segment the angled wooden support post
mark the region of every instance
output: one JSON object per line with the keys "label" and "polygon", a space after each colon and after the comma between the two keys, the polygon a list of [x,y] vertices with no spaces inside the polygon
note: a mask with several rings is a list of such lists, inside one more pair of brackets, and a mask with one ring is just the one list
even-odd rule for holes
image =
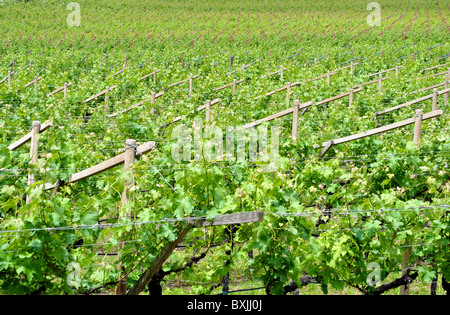
{"label": "angled wooden support post", "polygon": [[319,159],[322,159],[323,157],[327,152],[334,144],[333,140],[331,140],[327,142],[323,149],[320,153],[319,155]]}
{"label": "angled wooden support post", "polygon": [[149,269],[146,270],[141,276],[135,285],[127,293],[127,295],[138,295],[151,280],[178,245],[192,228],[224,225],[237,224],[256,222],[260,222],[264,220],[264,213],[255,211],[256,212],[245,212],[222,215],[215,217],[211,220],[203,219],[186,219],[187,222],[181,222],[181,225],[177,227],[176,239],[167,243],[153,261]]}
{"label": "angled wooden support post", "polygon": [[418,150],[420,147],[421,130],[422,124],[423,114],[423,110],[421,109],[417,109],[416,112],[415,118],[414,137],[414,142],[417,146]]}
{"label": "angled wooden support post", "polygon": [[[131,188],[133,184],[133,175],[131,171],[131,168],[135,161],[136,153],[136,140],[132,139],[128,139],[126,142],[126,147],[124,155],[124,171],[126,175],[126,178],[121,200],[121,209],[125,208],[129,202],[130,198],[129,193]],[[126,277],[127,276],[123,276],[115,290],[116,295],[121,295],[126,293],[127,280]],[[119,263],[118,268],[123,273],[121,274],[125,275],[126,272],[123,267],[121,263]],[[123,249],[124,245],[124,242],[119,242],[118,247],[119,251]],[[132,217],[133,219],[134,215],[131,210],[124,216]]]}
{"label": "angled wooden support post", "polygon": [[[30,150],[30,165],[36,165],[37,163],[38,151],[38,137],[40,133],[41,125],[40,121],[33,121],[32,130],[31,129]],[[29,186],[34,185],[36,181],[34,175],[30,172],[28,175],[27,185]],[[27,195],[26,198],[26,203],[30,203],[32,201],[31,197]]]}
{"label": "angled wooden support post", "polygon": [[292,138],[295,142],[297,140],[298,130],[299,112],[300,105],[300,101],[298,100],[294,100],[293,113],[292,133]]}

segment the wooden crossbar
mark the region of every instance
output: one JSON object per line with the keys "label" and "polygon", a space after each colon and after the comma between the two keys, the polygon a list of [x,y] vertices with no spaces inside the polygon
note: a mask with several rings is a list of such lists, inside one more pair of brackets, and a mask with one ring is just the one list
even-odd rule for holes
{"label": "wooden crossbar", "polygon": [[[263,123],[266,122],[285,116],[294,112],[294,106],[283,111],[277,113],[258,120],[248,124],[242,126],[243,130]],[[312,101],[308,102],[300,105],[300,109],[312,105]]]}
{"label": "wooden crossbar", "polygon": [[[31,132],[26,135],[22,137],[22,138],[11,144],[11,145],[7,148],[13,151],[20,147],[26,143],[31,140],[32,134],[32,132]],[[41,133],[53,126],[53,122],[52,121],[48,121],[41,125],[40,129],[40,133]]]}
{"label": "wooden crossbar", "polygon": [[[229,87],[233,86],[234,82],[232,82],[230,83],[225,85],[214,89],[214,91],[218,91]],[[243,79],[239,80],[238,81],[237,79],[236,84],[239,84],[243,82],[245,80]]]}
{"label": "wooden crossbar", "polygon": [[[168,88],[172,88],[171,87],[179,85],[190,80],[190,78],[186,78],[188,79],[185,79],[181,81],[176,82],[169,85],[168,84]],[[192,76],[192,79],[198,78],[200,76],[198,75],[194,75],[196,76]]]}
{"label": "wooden crossbar", "polygon": [[[92,96],[85,100],[86,103],[91,101],[103,95],[108,92],[108,90],[106,89],[101,92],[93,96]],[[109,87],[109,91],[111,91],[113,89],[117,87],[116,85]]]}
{"label": "wooden crossbar", "polygon": [[[61,87],[48,94],[47,93],[47,97],[49,97],[64,90],[65,87],[63,87],[65,86]],[[67,86],[68,87],[72,86],[72,83],[68,83]]]}
{"label": "wooden crossbar", "polygon": [[[415,118],[412,118],[384,126],[366,131],[361,133],[356,134],[341,138],[333,140],[333,144],[339,144],[355,140],[374,135],[409,125],[415,123]],[[427,120],[439,116],[443,114],[443,110],[436,110],[423,115],[422,120]],[[328,142],[323,142],[322,147],[326,146]]]}
{"label": "wooden crossbar", "polygon": [[[125,159],[125,152],[112,158],[77,173],[71,175],[68,180],[67,184],[74,183],[98,174],[105,171],[124,163]],[[155,149],[155,141],[150,141],[137,147],[137,152],[141,154],[147,153]],[[45,184],[43,188],[46,190],[49,190],[54,188],[56,184]]]}
{"label": "wooden crossbar", "polygon": [[156,70],[151,73],[144,76],[139,79],[142,80],[154,75],[156,73],[160,72],[160,70]]}
{"label": "wooden crossbar", "polygon": [[[6,81],[7,79],[8,81],[8,75],[0,81],[0,84]],[[11,78],[13,76],[15,72],[13,70],[10,74]],[[33,82],[34,84],[34,81]]]}
{"label": "wooden crossbar", "polygon": [[405,66],[399,66],[397,67],[396,67],[384,70],[379,72],[373,73],[368,75],[368,77],[381,74],[392,71],[394,71],[394,70],[403,68]]}
{"label": "wooden crossbar", "polygon": [[[173,123],[179,121],[183,118],[187,116],[188,115],[182,115],[184,116],[179,116],[173,119],[171,123]],[[206,105],[202,105],[197,108],[197,111],[205,110],[207,108],[208,104],[204,104]],[[213,105],[218,103],[222,101],[221,100],[219,97],[218,99],[212,100],[210,105]],[[192,114],[196,111],[192,111],[187,114]]]}
{"label": "wooden crossbar", "polygon": [[30,82],[25,85],[24,88],[31,86],[33,84],[38,81],[42,79],[42,77],[39,77]]}
{"label": "wooden crossbar", "polygon": [[[392,107],[375,113],[374,116],[385,114],[401,108],[415,104],[433,98],[434,93],[411,101]],[[439,91],[438,91],[437,95],[442,95],[450,92],[450,88]]]}

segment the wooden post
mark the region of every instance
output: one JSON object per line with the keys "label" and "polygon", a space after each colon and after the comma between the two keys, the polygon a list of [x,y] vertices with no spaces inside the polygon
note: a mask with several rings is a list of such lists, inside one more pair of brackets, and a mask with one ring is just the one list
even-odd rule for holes
{"label": "wooden post", "polygon": [[417,109],[416,112],[415,118],[414,137],[414,142],[417,146],[418,150],[420,147],[421,130],[422,123],[423,111],[422,109]]}
{"label": "wooden post", "polygon": [[280,69],[281,73],[280,71],[280,77],[283,82],[284,78],[284,68],[282,64],[281,66],[281,71]]}
{"label": "wooden post", "polygon": [[396,78],[398,78],[399,69],[397,64],[395,68]]}
{"label": "wooden post", "polygon": [[382,75],[380,72],[379,76],[378,85],[379,92],[382,92]]}
{"label": "wooden post", "polygon": [[290,98],[291,86],[291,82],[289,82],[287,83],[287,87],[286,91],[287,89],[286,98],[288,105],[289,103]]}
{"label": "wooden post", "polygon": [[156,94],[155,92],[151,92],[151,101],[152,107],[150,112],[152,116],[153,115],[154,115],[155,110],[155,106]]}
{"label": "wooden post", "polygon": [[156,76],[157,70],[158,69],[154,68],[153,79],[153,83],[156,84]]}
{"label": "wooden post", "polygon": [[189,80],[189,97],[192,97],[193,89],[193,77],[192,73],[190,73]]}
{"label": "wooden post", "polygon": [[108,94],[110,90],[110,88],[108,85],[106,88],[105,96],[105,100],[106,112],[108,112]]}
{"label": "wooden post", "polygon": [[233,96],[236,92],[236,87],[237,83],[235,82],[238,80],[234,79],[233,81],[232,92]]}
{"label": "wooden post", "polygon": [[314,58],[314,66],[317,66],[317,58]]}
{"label": "wooden post", "polygon": [[328,86],[330,83],[330,72],[331,71],[327,70],[327,82]]}
{"label": "wooden post", "polygon": [[181,67],[184,68],[184,52],[182,52],[181,57]]}
{"label": "wooden post", "polygon": [[206,102],[206,122],[210,122],[211,118],[211,102],[212,101],[208,100]]}
{"label": "wooden post", "polygon": [[350,109],[353,102],[353,97],[354,91],[355,90],[351,89],[349,91],[349,107]]}
{"label": "wooden post", "polygon": [[35,76],[34,81],[34,87],[36,93],[37,91],[37,86],[38,78],[39,77]]}
{"label": "wooden post", "polygon": [[[408,262],[410,256],[412,252],[412,248],[410,246],[404,253],[403,257],[402,270],[402,275],[408,274],[409,273]],[[403,295],[409,295],[409,287],[407,286],[402,285],[400,290],[400,294]]]}
{"label": "wooden post", "polygon": [[[128,139],[126,142],[126,146],[124,160],[124,172],[128,174],[125,182],[124,189],[121,200],[121,207],[124,208],[128,204],[129,200],[129,191],[133,184],[133,176],[130,169],[134,163],[136,154],[136,140],[132,139]],[[126,289],[127,281],[126,276],[120,280],[120,282],[115,290],[116,295],[126,294]],[[124,242],[119,242],[118,247],[119,251],[123,249],[124,245]],[[125,271],[119,262],[118,269],[122,271],[122,274],[125,274]],[[133,218],[133,214],[131,210],[127,215],[131,218]]]}
{"label": "wooden post", "polygon": [[8,71],[8,88],[11,88],[11,71]]}
{"label": "wooden post", "polygon": [[299,112],[300,102],[299,100],[294,100],[293,114],[292,133],[292,139],[295,140],[297,139],[298,129]]}
{"label": "wooden post", "polygon": [[[35,165],[37,164],[38,152],[38,137],[40,132],[41,126],[41,125],[40,121],[33,121],[32,126],[31,136],[30,143],[30,165]],[[34,184],[36,181],[33,174],[30,172],[28,175],[27,185],[29,186]],[[26,203],[30,203],[32,201],[31,197],[27,195],[26,198]]]}
{"label": "wooden post", "polygon": [[[450,88],[449,87],[450,73],[449,75],[448,73],[445,77],[445,81],[444,88],[446,89]],[[444,99],[444,106],[447,106],[448,100],[448,93],[445,93],[443,97]]]}
{"label": "wooden post", "polygon": [[68,90],[67,83],[64,83],[64,98],[67,98],[67,92]]}
{"label": "wooden post", "polygon": [[[433,89],[432,106],[432,111],[436,111],[437,109],[437,105],[438,89],[436,88]],[[435,120],[435,118],[431,119],[434,120]]]}

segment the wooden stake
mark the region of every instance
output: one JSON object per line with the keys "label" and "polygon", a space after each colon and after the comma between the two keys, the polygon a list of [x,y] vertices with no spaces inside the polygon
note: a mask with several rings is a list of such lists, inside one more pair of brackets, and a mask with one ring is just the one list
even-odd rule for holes
{"label": "wooden stake", "polygon": [[192,73],[190,73],[189,80],[189,97],[192,97],[193,89],[193,77]]}
{"label": "wooden stake", "polygon": [[[410,246],[404,253],[403,257],[402,270],[402,275],[408,274],[409,272],[408,265],[408,261],[410,256],[412,252],[412,248]],[[400,294],[403,295],[409,295],[409,287],[407,286],[402,285],[401,287]]]}
{"label": "wooden stake", "polygon": [[64,83],[64,98],[68,98],[67,97],[68,86],[67,83]]}
{"label": "wooden stake", "polygon": [[156,94],[155,92],[151,92],[151,101],[152,107],[150,112],[152,116],[153,115],[154,115],[155,110],[155,106]]}
{"label": "wooden stake", "polygon": [[284,69],[283,65],[281,65],[280,76],[280,77],[283,82],[284,78]]}
{"label": "wooden stake", "polygon": [[11,88],[11,71],[8,71],[8,88]]}
{"label": "wooden stake", "polygon": [[295,140],[297,139],[298,131],[299,110],[300,105],[300,101],[298,100],[294,100],[293,114],[292,133],[292,139]]}
{"label": "wooden stake", "polygon": [[290,96],[291,92],[291,82],[288,82],[287,85],[286,91],[287,91],[286,95],[286,99],[289,105]]}
{"label": "wooden stake", "polygon": [[207,100],[206,103],[206,122],[210,122],[211,118],[211,100]]}
{"label": "wooden stake", "polygon": [[[123,208],[128,204],[129,200],[129,191],[133,184],[133,177],[130,169],[134,163],[136,154],[136,140],[132,139],[128,139],[126,142],[127,148],[126,146],[124,157],[124,172],[128,175],[125,182],[124,189],[123,194],[122,192],[121,207]],[[126,294],[126,290],[127,280],[124,276],[120,281],[118,285],[115,290],[116,295]],[[119,251],[123,249],[124,245],[124,242],[119,242],[118,247]],[[126,274],[120,262],[117,269],[122,271],[122,274]],[[133,214],[131,210],[127,216],[133,219]]]}
{"label": "wooden stake", "polygon": [[417,146],[418,150],[420,148],[420,144],[419,144],[421,136],[421,130],[423,114],[423,110],[421,109],[417,109],[416,112],[415,118],[414,137],[414,142]]}
{"label": "wooden stake", "polygon": [[[436,111],[437,109],[437,105],[438,89],[436,88],[433,89],[432,106],[432,111]],[[431,119],[434,120],[435,120],[435,118]]]}
{"label": "wooden stake", "polygon": [[330,83],[330,72],[331,71],[327,70],[327,82],[328,86]]}
{"label": "wooden stake", "polygon": [[351,89],[349,91],[349,107],[350,109],[353,102],[353,97],[354,91],[355,90]]}
{"label": "wooden stake", "polygon": [[39,77],[35,76],[34,81],[34,87],[36,93],[37,91],[37,86],[38,78]]}
{"label": "wooden stake", "polygon": [[[445,81],[444,88],[446,89],[450,88],[449,87],[450,73],[449,75],[448,73],[445,77]],[[443,97],[444,99],[444,106],[447,106],[448,100],[448,93],[445,93]]]}
{"label": "wooden stake", "polygon": [[108,85],[105,90],[105,113],[108,113],[109,112],[108,103],[108,94],[110,90],[110,88]]}
{"label": "wooden stake", "polygon": [[[38,152],[38,137],[40,132],[41,126],[41,125],[40,121],[33,121],[30,143],[30,165],[35,165],[37,164]],[[27,185],[29,186],[34,185],[36,181],[33,174],[30,172],[28,175]],[[26,198],[26,203],[30,203],[33,199],[31,197],[27,195]]]}
{"label": "wooden stake", "polygon": [[382,92],[382,75],[380,72],[379,76],[378,85],[379,92]]}
{"label": "wooden stake", "polygon": [[184,52],[182,52],[181,57],[181,67],[184,68]]}
{"label": "wooden stake", "polygon": [[236,79],[233,80],[232,92],[233,96],[236,92],[237,79],[236,81]]}
{"label": "wooden stake", "polygon": [[153,77],[153,83],[156,84],[156,76],[157,70],[158,69],[154,68]]}

